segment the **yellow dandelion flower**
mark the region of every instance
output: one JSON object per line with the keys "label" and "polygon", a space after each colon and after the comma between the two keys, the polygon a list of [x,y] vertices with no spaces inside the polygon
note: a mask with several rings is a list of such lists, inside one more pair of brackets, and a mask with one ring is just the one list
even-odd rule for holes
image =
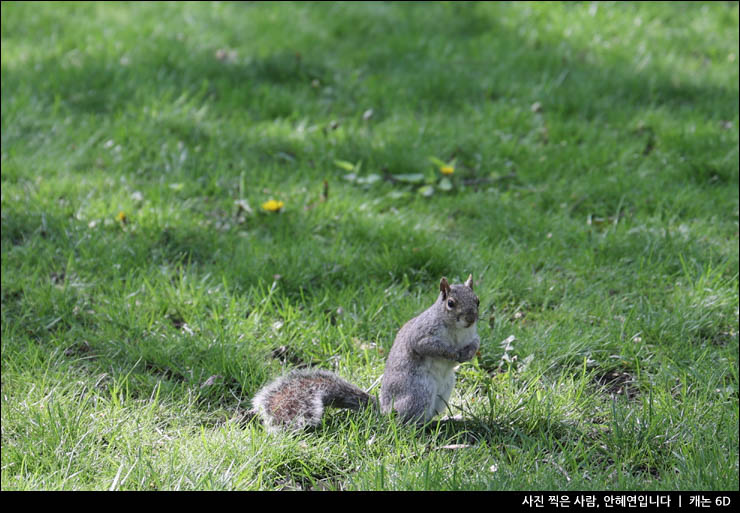
{"label": "yellow dandelion flower", "polygon": [[445,175],[450,175],[454,173],[454,167],[449,165],[445,165],[447,166],[441,166],[440,169],[441,173]]}
{"label": "yellow dandelion flower", "polygon": [[261,205],[264,210],[270,212],[276,212],[282,209],[284,202],[271,199]]}
{"label": "yellow dandelion flower", "polygon": [[116,220],[124,224],[127,222],[127,217],[124,211],[119,211],[119,212],[116,217]]}

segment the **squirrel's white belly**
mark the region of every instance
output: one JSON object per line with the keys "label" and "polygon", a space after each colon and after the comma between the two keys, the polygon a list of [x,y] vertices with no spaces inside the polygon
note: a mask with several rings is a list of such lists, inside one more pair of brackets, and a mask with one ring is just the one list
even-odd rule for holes
{"label": "squirrel's white belly", "polygon": [[433,386],[434,392],[430,402],[425,413],[425,420],[429,420],[446,409],[455,381],[455,371],[458,365],[456,362],[440,358],[429,358],[427,362],[428,375]]}
{"label": "squirrel's white belly", "polygon": [[[451,360],[440,358],[427,358],[426,364],[428,375],[433,386],[436,391],[433,395],[425,413],[425,420],[429,420],[441,413],[447,408],[448,403],[455,381],[455,372],[459,364]],[[460,328],[453,333],[448,334],[449,338],[455,341],[455,345],[459,348],[463,347],[474,341],[477,336],[476,322],[466,328]]]}

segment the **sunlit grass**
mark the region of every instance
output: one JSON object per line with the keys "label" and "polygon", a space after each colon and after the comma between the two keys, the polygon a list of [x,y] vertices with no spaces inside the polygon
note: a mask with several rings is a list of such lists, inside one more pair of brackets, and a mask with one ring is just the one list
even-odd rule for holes
{"label": "sunlit grass", "polygon": [[[738,9],[736,3],[106,3],[2,3],[2,489],[738,489]],[[320,429],[295,435],[270,435],[247,415],[250,398],[265,381],[298,365],[331,369],[365,388],[377,381],[397,329],[434,300],[441,275],[458,282],[472,272],[481,301],[481,356],[461,367],[451,411],[466,420],[419,431],[372,412],[331,412]]]}

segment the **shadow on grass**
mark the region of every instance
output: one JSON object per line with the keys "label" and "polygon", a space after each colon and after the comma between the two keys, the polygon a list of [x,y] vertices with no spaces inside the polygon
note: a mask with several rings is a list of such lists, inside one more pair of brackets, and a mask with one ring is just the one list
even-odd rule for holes
{"label": "shadow on grass", "polygon": [[[341,79],[350,72],[326,57],[340,45],[359,50],[358,68],[367,69],[362,76],[370,80],[381,77],[396,88],[393,93],[408,100],[402,108],[416,110],[419,114],[459,112],[461,108],[491,101],[508,101],[516,99],[518,87],[526,85],[524,95],[532,92],[531,85],[547,86],[553,76],[561,77],[545,102],[556,107],[562,116],[585,119],[608,114],[604,100],[624,111],[638,111],[648,107],[664,106],[673,109],[688,105],[710,119],[722,113],[716,105],[739,105],[735,92],[706,83],[677,83],[670,71],[654,67],[638,72],[626,56],[614,58],[615,65],[602,68],[589,63],[581,56],[571,58],[558,49],[560,41],[528,40],[500,24],[490,13],[469,5],[456,9],[453,19],[438,17],[434,26],[414,24],[415,13],[427,6],[410,4],[394,6],[398,10],[397,27],[388,24],[386,15],[373,16],[373,11],[365,7],[355,12],[351,6],[342,7],[342,19],[325,20],[334,39],[306,38],[304,46],[259,57],[235,59],[187,41],[167,40],[153,51],[140,52],[124,66],[106,56],[88,57],[76,67],[55,58],[46,58],[35,66],[12,67],[2,64],[3,86],[9,91],[28,87],[51,103],[57,94],[71,112],[103,114],[129,110],[130,106],[148,106],[164,98],[174,102],[183,95],[223,107],[223,114],[230,114],[234,109],[248,112],[252,120],[299,116],[305,111],[327,117],[358,110],[357,83]],[[441,56],[435,44],[401,45],[398,34],[399,26],[420,33],[436,33],[451,41],[467,41],[494,33],[500,56],[494,61],[472,58],[459,69]],[[296,101],[286,101],[282,108],[272,109],[257,92],[264,85],[274,95],[293,94]],[[372,91],[361,85],[369,103],[380,103],[379,110],[399,108],[388,104],[387,89]],[[368,49],[365,37],[376,32],[372,22],[390,32],[387,43]],[[335,90],[330,97],[320,101],[314,80]],[[345,19],[361,15],[360,29],[349,29]],[[315,109],[323,101],[329,109]],[[245,44],[244,50],[248,55],[251,49]],[[444,71],[444,80],[437,79]]]}
{"label": "shadow on grass", "polygon": [[[485,442],[490,446],[494,447],[507,443],[517,443],[529,438],[528,432],[513,424],[504,425],[496,423],[489,423],[477,418],[472,418],[458,415],[454,417],[444,417],[431,422],[424,428],[429,435],[434,435],[440,440],[462,446],[475,445]],[[562,425],[557,434],[558,438],[567,438],[571,433]]]}

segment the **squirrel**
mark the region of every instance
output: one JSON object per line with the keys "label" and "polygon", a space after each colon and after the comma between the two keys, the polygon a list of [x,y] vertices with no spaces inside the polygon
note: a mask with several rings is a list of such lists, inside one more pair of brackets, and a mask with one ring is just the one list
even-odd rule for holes
{"label": "squirrel", "polygon": [[[388,356],[381,382],[380,409],[383,414],[394,411],[402,421],[424,425],[445,409],[455,382],[455,372],[458,364],[472,359],[481,345],[477,330],[479,299],[473,291],[473,279],[471,274],[464,284],[449,284],[446,278],[441,278],[438,298],[429,308],[404,324],[397,334]],[[357,410],[370,404],[377,406],[376,399],[363,390],[326,370],[295,370],[261,388],[252,400],[253,408],[270,430],[282,428],[297,429],[319,425],[325,407],[337,407]]]}

